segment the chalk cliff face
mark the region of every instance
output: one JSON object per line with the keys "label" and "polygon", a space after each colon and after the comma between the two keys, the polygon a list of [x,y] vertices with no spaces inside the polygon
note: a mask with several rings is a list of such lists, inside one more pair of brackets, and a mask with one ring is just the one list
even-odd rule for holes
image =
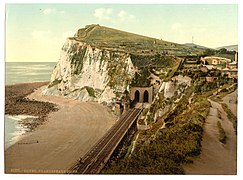
{"label": "chalk cliff face", "polygon": [[[164,92],[163,94],[165,98],[169,98],[173,97],[176,91],[178,91],[177,93],[181,94],[183,92],[180,92],[191,85],[191,78],[186,76],[184,76],[178,75],[180,76],[176,76],[172,78],[172,80],[173,81],[163,82],[159,90],[159,92],[165,91]],[[182,88],[180,87],[185,86]]]}
{"label": "chalk cliff face", "polygon": [[128,54],[121,52],[114,52],[95,47],[87,43],[74,40],[75,39],[68,38],[65,43],[61,50],[60,58],[53,72],[51,77],[51,81],[47,89],[46,88],[43,92],[44,95],[64,96],[82,101],[96,101],[96,102],[109,104],[121,99],[123,94],[125,90],[128,90],[128,86],[134,76],[134,67],[131,60],[130,56]]}

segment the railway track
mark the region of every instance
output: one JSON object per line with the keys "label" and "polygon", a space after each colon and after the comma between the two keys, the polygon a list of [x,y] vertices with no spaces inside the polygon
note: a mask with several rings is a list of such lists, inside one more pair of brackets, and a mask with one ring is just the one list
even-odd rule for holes
{"label": "railway track", "polygon": [[70,172],[76,172],[79,174],[98,174],[107,162],[117,146],[133,123],[141,112],[143,110],[139,108],[137,109],[133,108],[135,109],[129,109],[127,113],[122,116],[121,117],[104,136],[78,161],[80,162],[76,164],[70,168]]}

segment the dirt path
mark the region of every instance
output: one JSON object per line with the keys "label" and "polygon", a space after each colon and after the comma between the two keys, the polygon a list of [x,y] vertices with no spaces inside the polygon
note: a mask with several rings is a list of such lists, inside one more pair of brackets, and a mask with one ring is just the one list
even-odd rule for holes
{"label": "dirt path", "polygon": [[[236,156],[237,146],[237,140],[232,123],[228,120],[227,115],[224,111],[219,103],[210,100],[211,105],[210,112],[206,120],[204,127],[204,133],[202,143],[202,149],[201,154],[197,157],[193,159],[194,163],[185,165],[183,167],[186,174],[195,174],[202,175],[207,174],[214,175],[212,174],[223,175],[231,175],[236,174],[237,165],[236,164],[237,154]],[[219,134],[218,130],[217,121],[221,122],[222,126],[226,133],[227,139],[226,144],[222,144],[219,140]],[[229,102],[237,102],[234,101],[236,93],[234,94],[229,94],[225,99]],[[222,119],[218,119],[218,114],[217,109],[221,112]],[[232,112],[236,112],[236,109],[235,110]],[[235,104],[234,107],[237,108]]]}
{"label": "dirt path", "polygon": [[116,117],[109,112],[107,108],[99,104],[90,102],[82,102],[59,97],[41,96],[40,89],[29,96],[31,98],[38,100],[46,101],[58,104],[60,110],[49,115],[47,121],[44,125],[39,127],[33,132],[27,133],[20,141],[9,148],[5,152],[5,172],[10,173],[63,173],[70,168],[72,164],[76,162],[78,158],[85,154],[98,140],[116,121]]}

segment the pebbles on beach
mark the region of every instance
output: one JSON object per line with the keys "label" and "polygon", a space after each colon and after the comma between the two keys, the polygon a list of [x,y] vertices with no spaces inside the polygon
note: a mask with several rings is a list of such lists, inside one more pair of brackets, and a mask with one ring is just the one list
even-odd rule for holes
{"label": "pebbles on beach", "polygon": [[12,115],[26,115],[37,116],[40,118],[28,118],[24,119],[20,122],[23,126],[27,127],[28,131],[32,131],[33,130],[40,125],[45,121],[46,117],[49,113],[57,110],[57,109],[56,105],[48,102],[42,102],[26,98],[26,96],[30,94],[40,87],[48,84],[48,82],[36,82],[34,83],[27,83],[11,85],[6,85],[5,88],[5,114]]}

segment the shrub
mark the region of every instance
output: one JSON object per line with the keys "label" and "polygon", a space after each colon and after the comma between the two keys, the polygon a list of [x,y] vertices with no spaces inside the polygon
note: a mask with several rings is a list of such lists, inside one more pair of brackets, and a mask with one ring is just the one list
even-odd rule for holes
{"label": "shrub", "polygon": [[219,109],[217,107],[217,114],[219,119],[222,119],[221,113]]}
{"label": "shrub", "polygon": [[228,119],[231,121],[235,130],[236,135],[237,133],[237,118],[231,111],[228,107],[227,104],[223,103],[222,104],[221,103],[222,107],[227,114]]}
{"label": "shrub", "polygon": [[97,97],[95,95],[95,90],[91,87],[87,86],[83,87],[86,88],[87,92],[88,92],[89,96],[93,97]]}
{"label": "shrub", "polygon": [[221,123],[218,121],[217,120],[217,124],[219,133],[219,141],[224,144],[226,144],[226,141],[227,137],[225,132],[223,128],[222,127]]}

